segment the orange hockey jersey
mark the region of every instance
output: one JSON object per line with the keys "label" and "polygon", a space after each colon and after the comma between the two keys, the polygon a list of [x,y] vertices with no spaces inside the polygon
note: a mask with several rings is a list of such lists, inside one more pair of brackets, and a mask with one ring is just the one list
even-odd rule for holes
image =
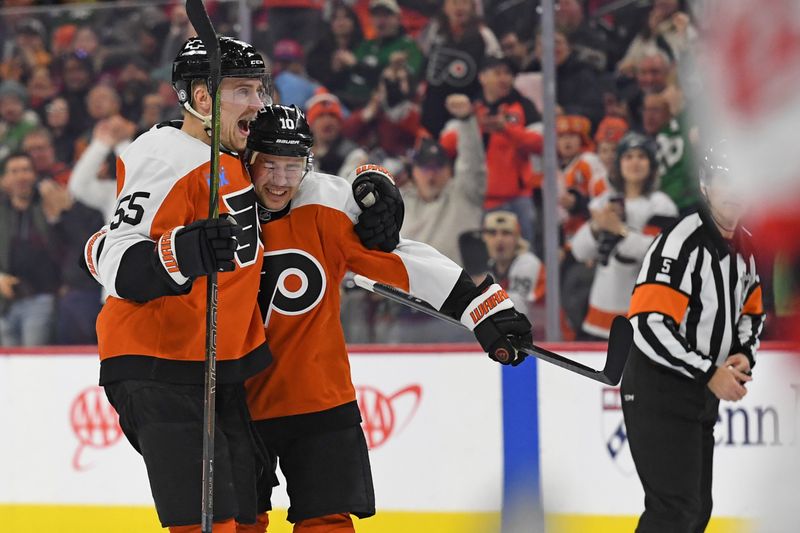
{"label": "orange hockey jersey", "polygon": [[350,184],[343,178],[312,172],[305,177],[288,213],[261,225],[265,250],[260,302],[265,319],[267,340],[273,355],[273,363],[264,371],[247,381],[248,404],[254,421],[324,411],[356,400],[340,317],[340,283],[348,270],[397,287],[426,300],[439,310],[461,275],[462,268],[428,245],[402,239],[396,250],[390,253],[369,250],[363,247],[352,227],[360,211],[353,198]]}
{"label": "orange hockey jersey", "polygon": [[[209,146],[174,127],[158,125],[141,136],[124,151],[118,161],[118,200],[115,214],[109,224],[87,245],[86,258],[90,271],[105,287],[110,295],[97,320],[98,345],[101,362],[101,384],[123,379],[142,378],[182,383],[202,383],[205,346],[206,277],[199,277],[192,284],[176,270],[171,276],[177,290],[149,297],[128,299],[120,297],[120,291],[130,295],[131,280],[123,279],[132,269],[153,272],[153,286],[157,285],[160,265],[150,265],[149,260],[157,240],[169,230],[208,217],[209,191]],[[222,152],[220,159],[220,213],[232,213],[244,230],[236,254],[236,271],[219,274],[218,325],[217,343],[218,379],[221,383],[242,381],[265,367],[270,361],[257,300],[263,254],[256,208],[256,197],[248,175],[237,156]]]}

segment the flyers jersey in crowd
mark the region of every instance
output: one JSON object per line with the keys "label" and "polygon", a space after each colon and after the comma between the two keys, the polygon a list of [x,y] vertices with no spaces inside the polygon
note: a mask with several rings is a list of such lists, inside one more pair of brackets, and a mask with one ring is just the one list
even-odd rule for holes
{"label": "flyers jersey in crowd", "polygon": [[[171,230],[208,217],[209,193],[209,146],[174,127],[164,123],[143,134],[122,153],[117,162],[118,197],[116,210],[102,237],[88,242],[86,257],[89,269],[108,291],[110,295],[97,320],[98,344],[101,361],[101,384],[125,377],[201,383],[205,343],[206,277],[199,277],[191,283],[175,268],[171,273],[173,290],[138,298],[130,288],[131,280],[127,273],[132,266],[148,268],[155,244]],[[230,213],[242,228],[235,259],[235,271],[219,273],[218,333],[217,338],[218,380],[222,383],[242,380],[264,367],[269,361],[260,314],[256,301],[263,254],[256,209],[256,197],[248,175],[237,156],[223,152],[220,157],[220,213]],[[186,361],[196,361],[197,365],[185,365]],[[153,290],[142,286],[141,291]]]}
{"label": "flyers jersey in crowd", "polygon": [[263,240],[265,244],[263,276],[259,299],[266,325],[266,335],[274,360],[268,368],[247,382],[248,402],[254,421],[324,411],[355,400],[344,336],[340,320],[340,282],[348,270],[397,287],[426,300],[438,309],[446,301],[462,272],[462,268],[428,245],[403,239],[392,253],[367,250],[360,242],[353,228],[360,210],[353,198],[350,184],[342,178],[311,171],[303,180],[297,194],[286,211],[277,213],[261,211]]}
{"label": "flyers jersey in crowd", "polygon": [[509,267],[505,276],[499,276],[495,270],[491,271],[498,283],[507,290],[518,311],[527,314],[530,312],[528,306],[542,299],[545,292],[545,273],[541,260],[532,253],[525,251],[516,256]]}

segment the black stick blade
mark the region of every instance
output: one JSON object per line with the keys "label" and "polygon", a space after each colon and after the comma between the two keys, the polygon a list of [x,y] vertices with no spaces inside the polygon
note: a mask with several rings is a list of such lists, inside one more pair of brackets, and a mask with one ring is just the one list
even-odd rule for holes
{"label": "black stick blade", "polygon": [[603,373],[608,380],[610,385],[616,385],[620,382],[633,342],[633,330],[629,320],[621,316],[617,316],[613,321],[609,336],[607,358]]}
{"label": "black stick blade", "polygon": [[187,14],[191,23],[204,45],[208,56],[210,67],[209,80],[212,86],[210,87],[212,94],[218,85],[221,77],[220,50],[218,37],[207,13],[202,0],[186,0],[186,6]]}

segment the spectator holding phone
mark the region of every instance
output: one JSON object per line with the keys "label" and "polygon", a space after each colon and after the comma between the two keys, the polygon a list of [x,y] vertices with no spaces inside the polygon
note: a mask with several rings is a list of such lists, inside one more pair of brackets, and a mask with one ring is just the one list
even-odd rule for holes
{"label": "spectator holding phone", "polygon": [[368,104],[350,115],[346,120],[344,126],[344,134],[363,146],[380,148],[390,157],[399,157],[405,155],[414,145],[420,126],[420,108],[414,100],[414,84],[404,53],[395,53],[390,59],[390,63],[382,73],[377,86]]}
{"label": "spectator holding phone", "polygon": [[347,63],[352,63],[349,69],[350,75],[346,91],[341,94],[344,104],[353,109],[362,107],[368,102],[372,94],[372,89],[377,86],[384,69],[392,63],[396,66],[401,63],[407,70],[410,78],[414,78],[419,74],[423,61],[423,56],[414,40],[407,36],[401,22],[401,10],[396,0],[371,0],[369,4],[370,17],[374,26],[376,34],[375,38],[363,42],[355,49],[354,58],[347,57]]}
{"label": "spectator holding phone", "polygon": [[577,261],[598,263],[589,298],[588,312],[583,322],[581,337],[585,339],[607,339],[613,318],[618,315],[626,315],[632,291],[643,259],[650,245],[657,235],[678,216],[677,207],[667,195],[657,190],[658,186],[655,143],[638,133],[628,133],[618,144],[616,167],[610,178],[612,189],[592,201],[589,205],[591,220],[582,226],[572,240],[572,252]]}

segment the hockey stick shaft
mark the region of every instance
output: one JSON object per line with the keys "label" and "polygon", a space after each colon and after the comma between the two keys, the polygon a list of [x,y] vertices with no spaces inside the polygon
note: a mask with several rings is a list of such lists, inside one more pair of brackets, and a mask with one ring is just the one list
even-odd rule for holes
{"label": "hockey stick shaft", "polygon": [[[632,330],[629,322],[624,317],[617,317],[613,323],[609,341],[609,348],[604,369],[599,371],[563,356],[532,344],[527,344],[517,347],[520,351],[537,358],[588,378],[609,385],[615,385],[619,383],[632,342]],[[369,291],[437,318],[465,328],[460,321],[437,310],[428,303],[394,287],[374,281],[357,274],[354,278],[356,285]]]}
{"label": "hockey stick shaft", "polygon": [[[216,393],[216,358],[218,291],[217,275],[215,271],[209,275],[207,280],[206,311],[206,330],[204,383],[202,483],[201,514],[201,533],[212,533],[213,519],[214,475]],[[218,197],[219,193],[220,123],[220,96],[219,91],[221,79],[220,47],[216,33],[203,4],[202,0],[187,0],[186,7],[188,17],[205,47],[209,63],[208,89],[212,99],[210,171],[209,182],[210,195],[209,200],[209,218],[217,218],[219,214]]]}

